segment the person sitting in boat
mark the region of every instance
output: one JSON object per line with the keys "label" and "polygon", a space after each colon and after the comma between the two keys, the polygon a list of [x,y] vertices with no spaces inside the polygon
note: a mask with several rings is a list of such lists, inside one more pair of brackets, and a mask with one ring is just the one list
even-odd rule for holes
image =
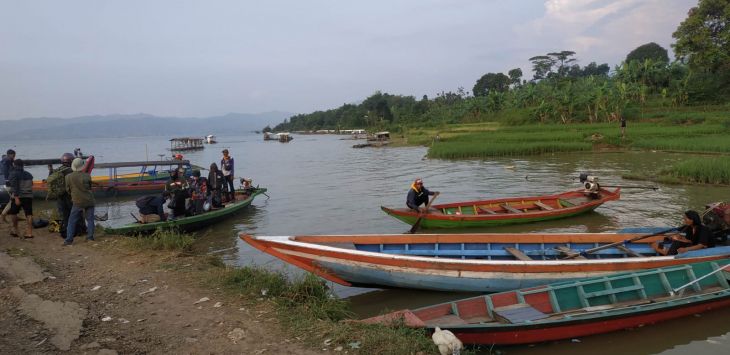
{"label": "person sitting in boat", "polygon": [[162,221],[166,221],[168,215],[164,211],[164,205],[171,196],[170,192],[163,190],[162,194],[145,196],[136,200],[136,205],[139,211],[141,223],[152,223]]}
{"label": "person sitting in boat", "polygon": [[658,241],[652,244],[652,248],[660,255],[674,255],[694,250],[714,247],[714,242],[712,234],[708,228],[702,224],[699,213],[693,210],[689,210],[684,213],[684,225],[678,228],[679,231],[685,233],[685,236],[677,234],[667,238],[671,243],[668,248],[663,248]]}
{"label": "person sitting in boat", "polygon": [[209,173],[207,181],[208,187],[208,192],[210,196],[210,201],[212,208],[218,208],[222,207],[222,192],[224,181],[224,176],[222,172],[218,167],[216,163],[211,163]]}
{"label": "person sitting in boat", "polygon": [[426,205],[428,204],[428,195],[436,195],[440,193],[436,191],[430,191],[424,187],[422,179],[417,178],[411,186],[407,196],[407,200],[406,203],[407,207],[418,212],[426,212],[426,210],[421,211],[419,206],[423,204]]}
{"label": "person sitting in boat", "polygon": [[168,208],[172,210],[172,214],[169,218],[178,218],[186,216],[186,200],[189,196],[189,187],[186,180],[180,178],[180,171],[176,169],[171,172],[170,179],[166,184],[165,191],[169,192],[171,196],[171,201],[167,204]]}
{"label": "person sitting in boat", "polygon": [[198,170],[193,170],[192,174],[189,181],[190,191],[191,204],[189,212],[190,215],[195,215],[203,213],[204,211],[203,207],[207,199],[207,180],[201,177],[201,172]]}

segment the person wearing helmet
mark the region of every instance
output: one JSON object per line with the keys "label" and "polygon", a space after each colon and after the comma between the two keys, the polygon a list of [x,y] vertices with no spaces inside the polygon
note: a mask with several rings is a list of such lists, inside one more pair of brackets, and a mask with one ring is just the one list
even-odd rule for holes
{"label": "person wearing helmet", "polygon": [[[69,218],[71,212],[72,204],[71,197],[68,192],[65,185],[65,177],[72,172],[71,164],[75,157],[72,153],[64,153],[60,158],[61,165],[57,169],[52,170],[47,181],[54,181],[53,176],[57,176],[59,186],[54,188],[58,189],[55,196],[56,200],[56,204],[59,221],[59,232],[61,237],[65,239],[66,237]],[[49,190],[51,183],[47,183]]]}

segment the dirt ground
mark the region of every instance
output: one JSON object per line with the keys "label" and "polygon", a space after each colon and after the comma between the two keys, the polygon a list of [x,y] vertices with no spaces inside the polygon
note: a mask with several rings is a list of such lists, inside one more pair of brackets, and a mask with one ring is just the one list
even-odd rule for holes
{"label": "dirt ground", "polygon": [[87,242],[78,237],[72,247],[62,247],[62,238],[43,229],[34,229],[35,239],[11,238],[9,225],[0,223],[0,354],[35,354],[58,353],[81,354],[308,354],[316,353],[303,345],[299,339],[288,337],[278,324],[270,307],[250,302],[204,284],[200,279],[200,258],[186,258],[163,253],[136,252],[122,247],[120,237],[97,236],[97,242]]}

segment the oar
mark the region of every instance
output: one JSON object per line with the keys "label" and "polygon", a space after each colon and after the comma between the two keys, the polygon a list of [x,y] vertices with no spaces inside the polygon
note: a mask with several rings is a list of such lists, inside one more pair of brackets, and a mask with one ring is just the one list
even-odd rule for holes
{"label": "oar", "polygon": [[588,249],[582,252],[569,255],[562,259],[571,259],[582,255],[583,254],[589,254],[598,251],[614,247],[620,245],[651,237],[664,234],[670,232],[675,231],[678,229],[675,227],[669,229],[650,234],[643,235],[639,236],[626,240],[612,243],[600,246],[594,248]]}
{"label": "oar", "polygon": [[653,186],[630,186],[610,185],[605,185],[599,184],[600,187],[618,188],[625,189],[650,189],[655,191],[659,189],[659,187]]}
{"label": "oar", "polygon": [[670,296],[674,296],[678,291],[682,290],[691,285],[696,283],[709,276],[724,270],[730,266],[730,265],[726,265],[724,266],[719,268],[707,274],[688,283],[672,290],[670,293]]}
{"label": "oar", "polygon": [[437,191],[434,195],[434,197],[430,199],[425,208],[425,212],[422,212],[419,216],[419,217],[408,232],[408,233],[412,234],[416,232],[420,225],[424,215],[427,214],[433,201],[434,201],[439,194]]}
{"label": "oar", "polygon": [[130,211],[130,215],[134,218],[136,222],[142,224],[142,222],[131,212]]}

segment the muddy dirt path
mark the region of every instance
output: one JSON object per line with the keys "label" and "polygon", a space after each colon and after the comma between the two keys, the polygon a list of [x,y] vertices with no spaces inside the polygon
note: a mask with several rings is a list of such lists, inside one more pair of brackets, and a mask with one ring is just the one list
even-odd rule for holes
{"label": "muddy dirt path", "polygon": [[79,237],[72,247],[62,247],[62,238],[41,229],[35,230],[36,238],[24,240],[10,237],[8,224],[0,224],[0,353],[9,354],[48,353],[97,354],[156,354],[165,353],[188,354],[314,354],[296,339],[288,337],[278,324],[270,306],[248,301],[207,286],[199,279],[205,268],[202,258],[186,258],[163,253],[136,252],[122,246],[119,237],[99,237],[96,242],[86,242]]}

